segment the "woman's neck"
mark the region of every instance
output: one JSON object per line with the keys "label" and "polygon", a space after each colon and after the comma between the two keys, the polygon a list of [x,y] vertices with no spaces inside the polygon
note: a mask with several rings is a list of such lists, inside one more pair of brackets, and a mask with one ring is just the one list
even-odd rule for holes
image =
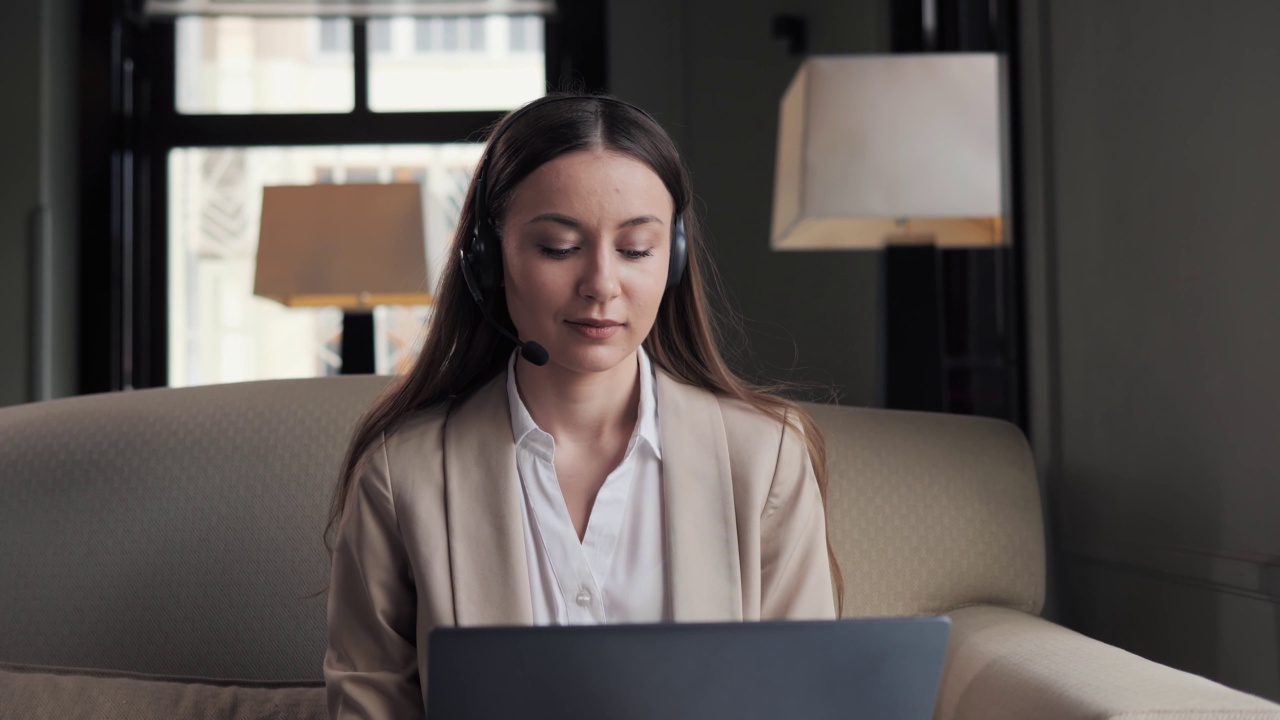
{"label": "woman's neck", "polygon": [[638,356],[633,354],[608,371],[596,373],[575,373],[554,365],[537,367],[520,358],[516,363],[516,380],[519,393],[534,422],[559,443],[566,441],[574,443],[597,443],[621,435],[629,437],[635,426],[638,413],[640,390]]}

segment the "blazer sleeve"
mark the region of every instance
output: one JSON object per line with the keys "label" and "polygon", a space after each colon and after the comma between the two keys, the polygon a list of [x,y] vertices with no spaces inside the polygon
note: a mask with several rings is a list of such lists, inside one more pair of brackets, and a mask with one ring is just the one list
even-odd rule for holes
{"label": "blazer sleeve", "polygon": [[398,526],[391,487],[384,436],[382,446],[372,453],[363,470],[354,478],[344,508],[332,560],[328,608],[328,646],[323,665],[329,714],[332,720],[421,718],[425,716],[415,643],[417,603],[412,574]]}
{"label": "blazer sleeve", "polygon": [[836,615],[832,581],[827,550],[826,518],[817,480],[804,438],[790,423],[784,423],[774,475],[761,518],[761,619],[834,619]]}

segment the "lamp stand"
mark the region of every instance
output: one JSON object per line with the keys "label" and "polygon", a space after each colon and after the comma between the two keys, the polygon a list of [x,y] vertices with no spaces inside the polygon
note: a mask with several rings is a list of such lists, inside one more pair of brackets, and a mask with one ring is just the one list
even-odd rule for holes
{"label": "lamp stand", "polygon": [[946,412],[947,396],[944,360],[944,335],[940,251],[936,245],[914,243],[909,245],[887,245],[881,256],[881,290],[878,315],[881,356],[880,369],[880,406],[891,409],[936,412]]}
{"label": "lamp stand", "polygon": [[374,327],[372,311],[344,311],[341,347],[341,366],[340,373],[344,375],[365,374],[372,374],[376,372],[375,364]]}

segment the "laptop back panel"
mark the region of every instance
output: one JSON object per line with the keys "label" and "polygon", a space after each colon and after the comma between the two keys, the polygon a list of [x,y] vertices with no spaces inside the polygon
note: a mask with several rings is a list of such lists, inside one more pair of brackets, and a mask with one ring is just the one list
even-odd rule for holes
{"label": "laptop back panel", "polygon": [[898,720],[927,720],[932,717],[950,629],[946,618],[899,618],[842,621],[637,625],[574,627],[440,629],[432,633],[429,666],[428,720],[461,720],[514,717],[566,720],[731,718],[738,720],[776,718]]}

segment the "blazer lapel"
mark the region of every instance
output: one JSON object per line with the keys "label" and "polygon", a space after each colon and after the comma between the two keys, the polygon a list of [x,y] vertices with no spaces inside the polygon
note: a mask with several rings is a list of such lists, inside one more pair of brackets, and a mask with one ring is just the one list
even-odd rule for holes
{"label": "blazer lapel", "polygon": [[679,382],[660,369],[657,373],[657,387],[666,529],[666,549],[673,618],[678,622],[741,620],[743,616],[741,574],[728,447],[718,400],[711,393]]}
{"label": "blazer lapel", "polygon": [[505,625],[532,625],[532,606],[523,531],[524,523],[506,387],[506,372],[501,373],[450,413],[444,433],[445,496],[455,615],[458,626]]}

